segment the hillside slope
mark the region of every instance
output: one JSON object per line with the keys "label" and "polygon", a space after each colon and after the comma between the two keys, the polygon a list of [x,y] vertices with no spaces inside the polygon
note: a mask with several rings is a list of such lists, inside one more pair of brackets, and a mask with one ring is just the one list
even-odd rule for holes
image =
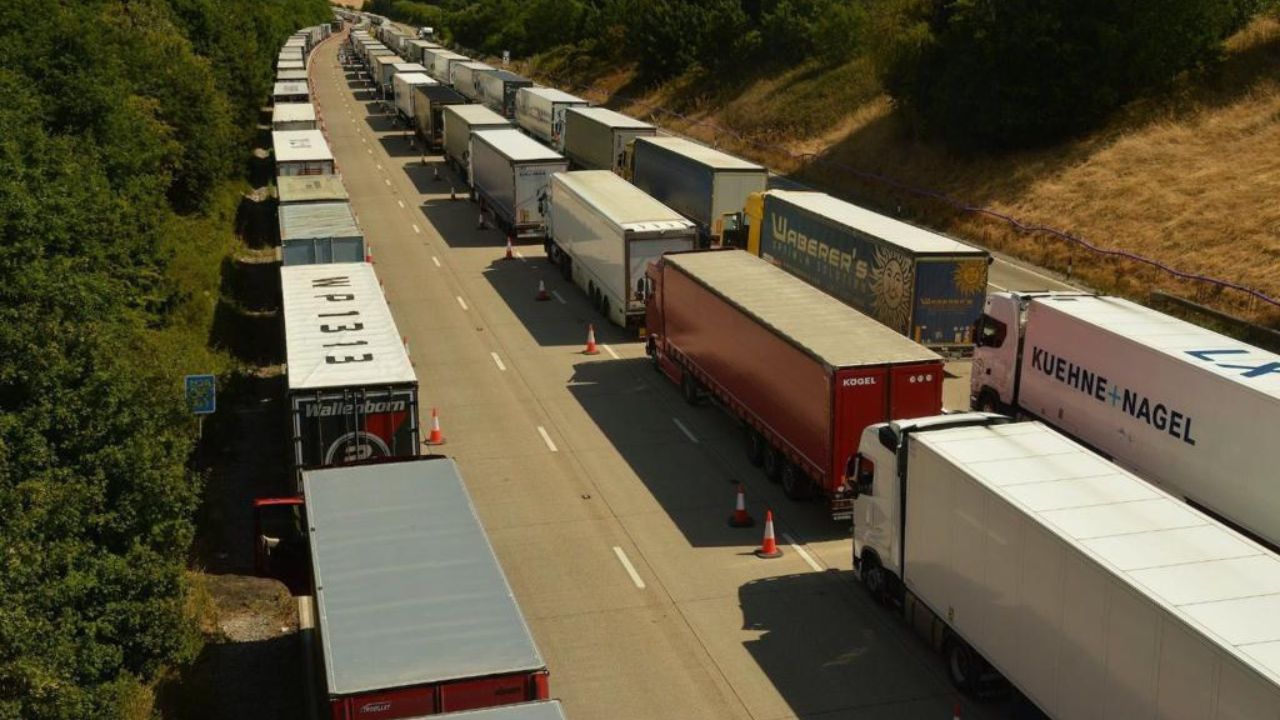
{"label": "hillside slope", "polygon": [[1223,64],[1206,77],[1181,79],[1167,95],[1131,104],[1103,130],[1055,147],[1000,156],[960,156],[913,136],[903,118],[877,89],[870,70],[861,59],[834,69],[802,67],[775,77],[756,77],[725,86],[686,76],[655,88],[636,88],[631,71],[599,66],[580,56],[546,56],[524,67],[530,74],[626,112],[752,158],[816,186],[1074,276],[1099,289],[1145,298],[1151,289],[1162,289],[1279,328],[1280,309],[1238,291],[1175,278],[1168,273],[1124,259],[1108,258],[1042,233],[1018,233],[1006,221],[956,210],[955,205],[917,192],[928,190],[1032,224],[1058,228],[1098,246],[1137,253],[1178,269],[1237,283],[1280,299],[1280,112],[1280,19],[1261,17],[1229,41]]}

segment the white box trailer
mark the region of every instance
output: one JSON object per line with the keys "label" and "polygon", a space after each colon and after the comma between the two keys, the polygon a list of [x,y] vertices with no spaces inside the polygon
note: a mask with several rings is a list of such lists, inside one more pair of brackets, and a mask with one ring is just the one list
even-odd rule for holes
{"label": "white box trailer", "polygon": [[422,72],[397,72],[392,79],[394,101],[397,112],[404,122],[412,127],[415,117],[414,103],[415,105],[416,88],[421,86],[436,85],[436,81]]}
{"label": "white box trailer", "polygon": [[552,173],[568,171],[568,161],[562,156],[512,127],[471,132],[470,171],[473,187],[481,205],[481,211],[491,211],[498,227],[518,239],[546,239],[545,208],[548,184]]}
{"label": "white box trailer", "polygon": [[514,118],[515,114],[515,98],[519,89],[532,86],[532,81],[524,77],[504,69],[490,69],[478,73],[476,79],[480,92],[480,101],[484,104],[505,117]]}
{"label": "white box trailer", "polygon": [[[285,72],[294,71],[302,71],[303,73],[301,80],[306,80],[307,76],[305,72],[305,63],[293,59],[288,61],[278,61],[276,65],[277,75]],[[281,80],[286,79],[277,77],[277,80]]]}
{"label": "white box trailer", "polygon": [[373,80],[382,96],[389,97],[392,91],[391,84],[392,77],[395,73],[395,66],[402,63],[401,57],[392,53],[375,56],[372,69]]}
{"label": "white box trailer", "polygon": [[542,87],[524,87],[517,90],[515,102],[515,121],[520,128],[559,151],[563,151],[564,114],[566,109],[572,107],[589,107],[590,103],[586,100],[557,89]]}
{"label": "white box trailer", "polygon": [[275,178],[277,202],[282,206],[299,203],[334,201],[349,201],[349,196],[341,177],[337,175],[283,176]]}
{"label": "white box trailer", "polygon": [[471,185],[470,164],[470,149],[471,133],[481,130],[511,128],[510,122],[491,110],[480,105],[462,104],[444,105],[441,115],[443,123],[443,147],[446,163],[462,176],[464,181]]}
{"label": "white box trailer", "polygon": [[648,265],[667,253],[694,249],[697,245],[697,229],[694,224],[615,174],[606,170],[557,173],[551,177],[547,257],[560,267],[562,275],[582,288],[598,311],[617,325],[625,327],[643,317],[645,312],[644,285]]}
{"label": "white box trailer", "polygon": [[273,151],[277,176],[318,175],[335,175],[335,160],[322,131],[314,130],[302,130],[276,131],[272,133]]}
{"label": "white box trailer", "polygon": [[350,204],[343,200],[327,202],[282,203],[278,208],[278,218],[281,246],[281,259],[284,266],[327,263],[362,263],[366,257],[365,240],[358,226]]}
{"label": "white box trailer", "polygon": [[572,107],[566,109],[563,145],[563,152],[578,169],[600,169],[622,173],[626,149],[638,137],[656,135],[656,129],[653,125],[601,107]]}
{"label": "white box trailer", "polygon": [[971,378],[971,401],[975,407],[1032,415],[1083,441],[1134,472],[1274,547],[1280,546],[1280,496],[1275,483],[1280,462],[1280,446],[1274,429],[1280,421],[1280,356],[1120,298],[1072,294],[991,293],[979,322]]}
{"label": "white box trailer", "polygon": [[424,40],[411,40],[409,44],[410,48],[409,53],[409,59],[413,62],[423,63],[424,59],[424,51],[442,47],[436,43]]}
{"label": "white box trailer", "polygon": [[428,73],[441,84],[449,84],[452,64],[460,62],[466,62],[471,59],[463,55],[446,50],[436,50],[430,52],[431,62],[428,66]]}
{"label": "white box trailer", "polygon": [[1195,720],[1269,720],[1280,716],[1280,557],[1038,422],[1013,423],[997,415],[972,413],[873,425],[863,432],[855,472],[860,491],[855,503],[855,566],[876,598],[900,600],[909,621],[945,650],[950,678],[959,688],[974,692],[992,678],[988,664],[1055,720],[1120,720],[1168,718]]}
{"label": "white box trailer", "polygon": [[278,70],[275,77],[276,82],[306,82],[309,76],[305,69],[299,68],[286,69]]}
{"label": "white box trailer", "polygon": [[272,95],[273,104],[286,103],[311,103],[309,86],[307,82],[293,81],[283,81],[274,83]]}
{"label": "white box trailer", "polygon": [[481,95],[477,77],[480,72],[494,69],[489,65],[477,61],[455,62],[450,69],[450,77],[449,82],[455,90],[472,102],[479,102]]}
{"label": "white box trailer", "polygon": [[462,105],[467,103],[467,99],[451,88],[440,84],[417,86],[414,90],[414,111],[415,117],[414,126],[418,134],[430,149],[440,149],[443,145],[443,109],[449,105]]}
{"label": "white box trailer", "polygon": [[289,130],[306,130],[317,129],[317,120],[314,106],[310,103],[279,103],[273,106],[272,117],[272,131]]}

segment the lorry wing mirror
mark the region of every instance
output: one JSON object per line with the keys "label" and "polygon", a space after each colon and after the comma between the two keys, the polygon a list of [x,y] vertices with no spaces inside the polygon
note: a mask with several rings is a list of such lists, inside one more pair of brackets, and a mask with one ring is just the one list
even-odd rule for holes
{"label": "lorry wing mirror", "polygon": [[892,452],[896,453],[898,449],[898,435],[888,424],[879,429],[878,434],[878,438],[882,446]]}

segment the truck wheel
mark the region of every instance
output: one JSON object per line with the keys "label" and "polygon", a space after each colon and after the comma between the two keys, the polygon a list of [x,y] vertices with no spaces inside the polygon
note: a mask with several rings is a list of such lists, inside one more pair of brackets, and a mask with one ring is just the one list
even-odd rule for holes
{"label": "truck wheel", "polygon": [[747,458],[752,465],[758,467],[762,465],[764,456],[766,443],[762,435],[752,427],[748,426],[745,429],[745,437]]}
{"label": "truck wheel", "polygon": [[972,649],[961,639],[954,635],[949,635],[944,645],[944,653],[949,677],[956,688],[967,694],[973,694],[978,686],[978,681],[982,671],[982,661]]}
{"label": "truck wheel", "polygon": [[888,580],[886,572],[877,557],[873,554],[865,554],[861,561],[860,578],[869,595],[879,604],[883,605],[887,604],[888,592]]}
{"label": "truck wheel", "polygon": [[684,399],[690,405],[700,405],[701,395],[697,382],[690,373],[686,370],[683,374],[681,386]]}
{"label": "truck wheel", "polygon": [[762,468],[766,477],[773,482],[779,482],[781,478],[782,466],[787,461],[779,450],[770,444],[766,443],[763,454],[762,461]]}
{"label": "truck wheel", "polygon": [[1003,406],[995,392],[989,388],[982,390],[979,396],[977,409],[983,412],[998,414],[1004,414]]}
{"label": "truck wheel", "polygon": [[788,498],[794,501],[800,501],[808,499],[811,494],[811,484],[808,478],[793,462],[784,461],[780,474],[780,479],[784,493]]}

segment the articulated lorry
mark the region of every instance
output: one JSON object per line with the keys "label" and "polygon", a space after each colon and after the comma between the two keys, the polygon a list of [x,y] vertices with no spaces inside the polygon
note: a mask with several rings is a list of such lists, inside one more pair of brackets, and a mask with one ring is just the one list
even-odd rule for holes
{"label": "articulated lorry", "polygon": [[863,434],[855,467],[854,565],[872,597],[903,612],[908,623],[945,654],[951,681],[963,691],[985,694],[1004,677],[1045,714],[1057,720],[1131,720],[1135,718],[1269,720],[1280,716],[1280,557],[1044,425],[983,413],[967,413],[870,425]]}
{"label": "articulated lorry", "polygon": [[588,107],[590,102],[557,89],[542,87],[522,87],[517,90],[515,104],[515,121],[518,126],[536,138],[548,144],[554,149],[563,153],[564,112],[569,107]]}
{"label": "articulated lorry", "polygon": [[601,107],[567,107],[564,113],[563,153],[571,160],[575,169],[608,170],[621,174],[624,166],[626,149],[638,137],[656,135],[657,129],[650,124]]}
{"label": "articulated lorry", "polygon": [[796,500],[816,493],[829,502],[835,518],[849,518],[853,499],[847,479],[864,427],[887,419],[937,415],[942,408],[943,359],[932,351],[896,333],[793,276],[739,249],[667,254],[650,268],[647,309],[648,351],[660,370],[681,387],[686,400],[695,404],[707,393],[744,425],[747,457]]}
{"label": "articulated lorry", "polygon": [[415,90],[416,96],[414,100],[415,130],[429,149],[438,150],[443,146],[444,129],[443,112],[447,105],[467,105],[467,99],[450,87],[436,84],[428,86],[418,86]]}
{"label": "articulated lorry", "polygon": [[417,98],[416,89],[424,86],[437,85],[436,81],[424,73],[400,73],[394,74],[393,79],[394,102],[399,118],[412,128],[416,120],[416,112],[415,105]]}
{"label": "articulated lorry", "polygon": [[484,130],[511,128],[511,122],[484,106],[472,104],[452,104],[444,106],[442,111],[443,131],[443,153],[446,161],[468,184],[472,183],[470,167],[471,137],[473,132]]}
{"label": "articulated lorry", "polygon": [[470,169],[472,186],[483,211],[490,211],[498,228],[517,239],[546,239],[546,207],[548,188],[551,175],[568,170],[568,161],[560,155],[512,127],[471,132]]}
{"label": "articulated lorry", "polygon": [[478,83],[478,73],[488,70],[493,70],[492,66],[476,61],[454,63],[451,67],[449,84],[458,92],[472,102],[480,102],[480,89]]}
{"label": "articulated lorry", "polygon": [[977,326],[974,358],[971,371],[971,403],[978,409],[1034,416],[1075,437],[1143,477],[1273,547],[1280,546],[1280,496],[1275,483],[1280,453],[1274,430],[1280,418],[1280,356],[1119,298],[1073,293],[1000,293],[991,293]]}
{"label": "articulated lorry", "polygon": [[696,229],[690,221],[608,170],[556,173],[551,179],[549,198],[549,236],[546,244],[547,258],[559,267],[563,277],[571,280],[586,292],[596,310],[617,325],[626,327],[643,319],[645,313],[644,292],[647,267],[666,252],[692,250],[697,244]]}
{"label": "articulated lorry", "polygon": [[746,247],[746,240],[740,220],[749,195],[766,191],[768,177],[766,168],[709,147],[675,136],[637,137],[627,153],[625,177],[641,189],[696,223],[704,244],[727,244]]}
{"label": "articulated lorry", "polygon": [[419,455],[420,443],[418,428],[418,380],[371,265],[363,262],[290,265],[281,268],[282,307],[285,335],[287,384],[286,389],[290,418],[293,465],[298,470]]}
{"label": "articulated lorry", "polygon": [[302,474],[302,497],[262,499],[255,502],[257,564],[278,576],[286,574],[285,564],[299,565],[314,602],[317,640],[314,644],[320,694],[331,720],[395,720],[548,700],[548,671],[471,502],[456,463],[448,457],[432,456],[363,466],[310,470]]}
{"label": "articulated lorry", "polygon": [[748,250],[812,284],[918,342],[934,348],[965,350],[971,347],[973,323],[981,313],[986,290],[989,252],[865,209],[820,192],[773,190],[750,196],[744,210],[749,225]]}

